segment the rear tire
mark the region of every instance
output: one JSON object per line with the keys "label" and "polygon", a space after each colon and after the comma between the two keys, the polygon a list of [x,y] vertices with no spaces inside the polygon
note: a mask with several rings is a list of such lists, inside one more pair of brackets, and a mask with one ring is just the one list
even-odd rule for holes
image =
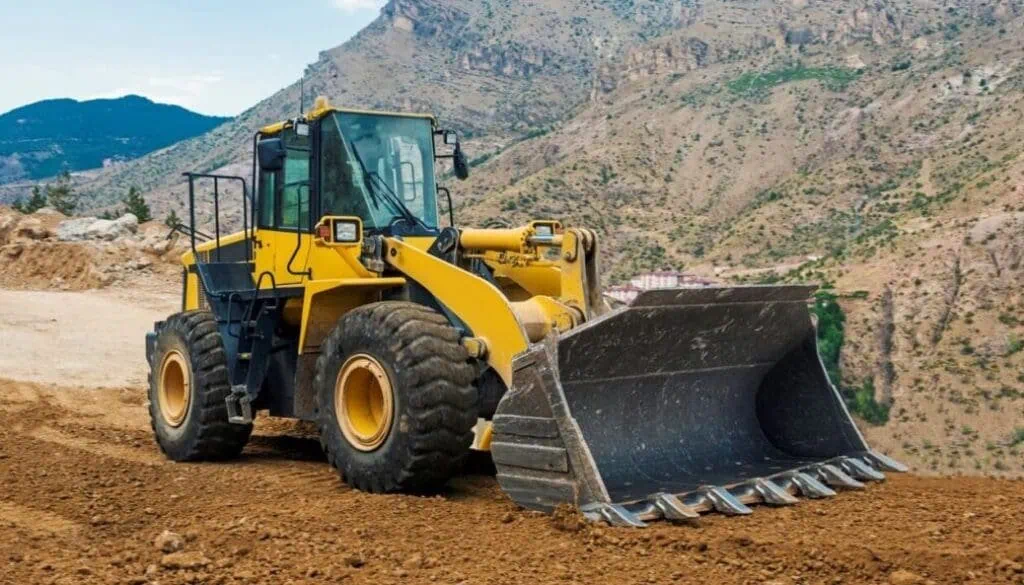
{"label": "rear tire", "polygon": [[165,321],[157,336],[150,366],[149,385],[149,411],[156,442],[164,453],[175,461],[222,460],[238,456],[248,441],[253,425],[229,424],[225,400],[230,392],[226,355],[216,321],[211,313],[202,310],[174,314]]}
{"label": "rear tire", "polygon": [[337,468],[344,482],[358,489],[376,493],[437,491],[459,470],[470,449],[477,416],[477,397],[473,382],[476,373],[460,340],[460,335],[445,318],[426,306],[405,302],[380,302],[357,308],[342,317],[324,342],[314,378],[321,443],[329,462]]}

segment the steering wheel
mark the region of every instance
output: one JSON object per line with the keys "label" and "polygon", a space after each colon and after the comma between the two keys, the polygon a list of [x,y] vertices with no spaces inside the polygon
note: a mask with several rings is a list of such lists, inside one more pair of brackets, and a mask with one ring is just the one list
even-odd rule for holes
{"label": "steering wheel", "polygon": [[[417,224],[406,217],[400,215],[395,217],[389,222],[388,227],[391,231],[397,235],[400,235],[404,233],[409,233],[415,230]],[[398,228],[398,226],[406,226],[403,228]]]}

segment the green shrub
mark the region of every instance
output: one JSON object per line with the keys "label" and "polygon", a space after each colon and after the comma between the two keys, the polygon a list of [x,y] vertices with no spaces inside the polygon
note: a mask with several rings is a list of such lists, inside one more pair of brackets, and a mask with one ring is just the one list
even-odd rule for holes
{"label": "green shrub", "polygon": [[1024,340],[1022,340],[1013,335],[1011,335],[1008,340],[1007,351],[1007,356],[1011,356],[1024,350]]}
{"label": "green shrub", "polygon": [[164,222],[167,226],[171,228],[175,228],[182,224],[182,223],[175,210],[172,209],[165,218]]}
{"label": "green shrub", "polygon": [[38,185],[32,188],[31,196],[27,202],[23,202],[19,197],[11,206],[16,210],[25,214],[31,214],[47,205],[47,198]]}
{"label": "green shrub", "polygon": [[123,200],[125,207],[120,213],[129,213],[134,214],[140,223],[144,223],[152,220],[151,211],[140,191],[137,187],[132,186]]}
{"label": "green shrub", "polygon": [[816,295],[813,312],[817,316],[818,324],[817,336],[819,353],[832,383],[838,387],[842,386],[841,373],[839,363],[841,349],[844,341],[845,315],[838,303],[836,294],[825,291],[819,291]]}
{"label": "green shrub", "polygon": [[1011,438],[1011,446],[1015,446],[1019,445],[1024,444],[1024,427],[1016,427]]}
{"label": "green shrub", "polygon": [[727,87],[733,94],[744,97],[763,97],[771,88],[790,82],[806,80],[819,80],[828,88],[834,91],[840,91],[860,76],[860,72],[854,69],[835,67],[808,68],[801,64],[796,64],[767,72],[751,72],[745,73],[736,79],[727,83]]}
{"label": "green shrub", "polygon": [[870,424],[881,425],[888,422],[891,406],[877,402],[875,398],[875,390],[873,378],[868,380],[858,387],[847,387],[843,385],[840,364],[840,357],[845,335],[845,314],[837,301],[837,295],[827,291],[821,291],[816,294],[815,302],[812,311],[817,317],[817,328],[818,350],[829,377],[833,384],[840,389],[844,400],[851,412]]}

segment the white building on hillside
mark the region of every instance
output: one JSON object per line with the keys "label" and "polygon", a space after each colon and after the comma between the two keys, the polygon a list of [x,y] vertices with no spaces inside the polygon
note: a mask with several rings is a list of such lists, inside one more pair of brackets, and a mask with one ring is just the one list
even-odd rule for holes
{"label": "white building on hillside", "polygon": [[697,275],[675,271],[658,271],[656,272],[644,273],[633,277],[628,284],[611,286],[606,290],[606,294],[610,297],[624,303],[630,303],[643,291],[661,289],[705,287],[716,283],[712,280]]}

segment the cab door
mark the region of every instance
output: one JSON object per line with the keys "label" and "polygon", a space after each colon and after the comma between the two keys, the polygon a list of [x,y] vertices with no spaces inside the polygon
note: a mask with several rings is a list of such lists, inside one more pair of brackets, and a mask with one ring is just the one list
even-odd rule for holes
{"label": "cab door", "polygon": [[[282,131],[282,138],[286,147],[286,156],[281,169],[273,172],[260,172],[260,200],[257,241],[257,256],[254,278],[258,279],[265,272],[272,272],[277,286],[301,285],[307,276],[307,263],[311,241],[310,232],[313,221],[309,214],[312,195],[310,176],[310,138],[307,132],[303,134],[297,133],[294,127]],[[265,277],[261,287],[265,288],[271,286],[269,280]]]}
{"label": "cab door", "polygon": [[[275,273],[275,246],[276,240],[273,229],[274,221],[274,202],[276,198],[277,172],[261,171],[259,176],[258,193],[258,209],[253,249],[254,257],[254,282],[258,281],[263,273]],[[261,289],[270,287],[271,282],[265,278],[260,284]]]}

